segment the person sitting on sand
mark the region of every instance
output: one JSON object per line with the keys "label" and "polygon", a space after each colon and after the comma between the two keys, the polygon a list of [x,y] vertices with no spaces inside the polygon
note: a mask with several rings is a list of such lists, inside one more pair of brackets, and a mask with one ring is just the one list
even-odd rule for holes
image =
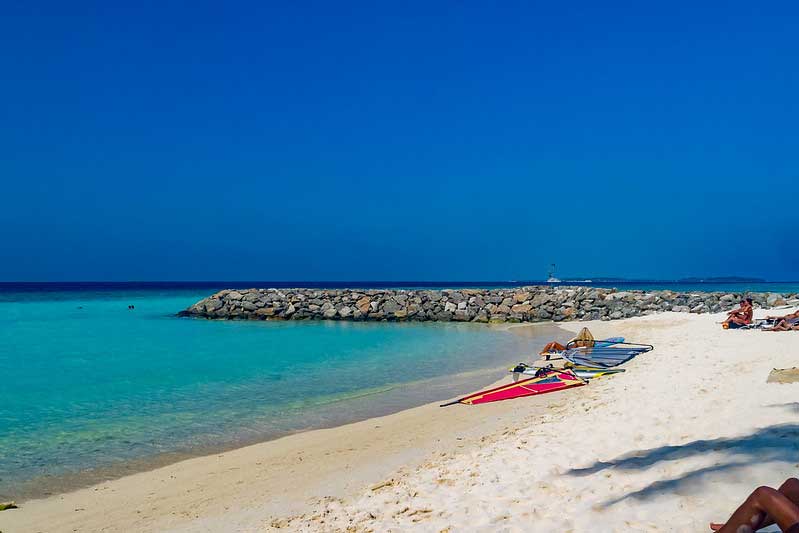
{"label": "person sitting on sand", "polygon": [[764,328],[764,330],[771,331],[782,331],[799,330],[799,310],[783,316],[770,316],[766,317],[766,320],[773,320],[775,321],[773,326],[769,328]]}
{"label": "person sitting on sand", "polygon": [[711,530],[721,533],[751,533],[769,525],[776,523],[784,533],[799,533],[799,480],[791,478],[784,482],[780,488],[776,490],[770,487],[763,486],[756,488],[724,524],[710,523]]}
{"label": "person sitting on sand", "polygon": [[583,327],[580,331],[567,345],[573,347],[592,347],[596,344],[593,336],[587,327]]}
{"label": "person sitting on sand", "polygon": [[740,308],[730,311],[726,320],[722,324],[723,329],[733,329],[752,324],[753,312],[752,298],[745,298],[740,301]]}

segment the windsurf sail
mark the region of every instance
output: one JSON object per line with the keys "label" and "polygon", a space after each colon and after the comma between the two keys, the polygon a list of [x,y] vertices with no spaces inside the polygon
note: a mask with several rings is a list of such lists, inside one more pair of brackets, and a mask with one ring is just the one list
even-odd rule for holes
{"label": "windsurf sail", "polygon": [[580,366],[576,366],[569,369],[576,375],[576,376],[584,380],[588,380],[603,376],[611,375],[625,372],[625,369],[615,368],[602,368],[602,369]]}
{"label": "windsurf sail", "polygon": [[625,343],[619,343],[613,346],[589,348],[591,347],[569,347],[561,356],[568,361],[577,366],[584,366],[594,368],[609,368],[618,366],[630,360],[638,355],[651,351],[654,346],[648,345]]}
{"label": "windsurf sail", "polygon": [[[598,377],[625,372],[625,369],[617,368],[601,368],[582,366],[570,366],[567,370],[573,373],[579,378],[585,380],[589,380]],[[530,366],[524,363],[520,363],[516,367],[509,369],[509,372],[525,375],[536,375],[541,369],[540,367]]]}
{"label": "windsurf sail", "polygon": [[587,383],[567,370],[551,370],[543,369],[540,376],[522,380],[506,385],[478,392],[440,406],[443,407],[459,403],[467,405],[473,405],[536,395],[584,385]]}
{"label": "windsurf sail", "polygon": [[611,337],[606,339],[597,341],[595,342],[594,347],[604,347],[611,346],[615,344],[624,343],[625,339],[624,337]]}

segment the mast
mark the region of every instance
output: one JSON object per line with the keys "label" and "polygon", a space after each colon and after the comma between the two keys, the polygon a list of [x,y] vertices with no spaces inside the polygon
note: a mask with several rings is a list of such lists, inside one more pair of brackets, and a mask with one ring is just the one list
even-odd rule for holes
{"label": "mast", "polygon": [[549,271],[547,282],[552,283],[556,283],[562,281],[555,277],[555,270],[556,266],[553,262]]}

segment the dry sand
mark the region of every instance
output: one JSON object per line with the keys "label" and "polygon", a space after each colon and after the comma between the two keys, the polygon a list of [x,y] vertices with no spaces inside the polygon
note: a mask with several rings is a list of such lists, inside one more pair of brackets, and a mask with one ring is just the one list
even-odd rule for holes
{"label": "dry sand", "polygon": [[[627,373],[595,380],[588,386],[540,397],[479,406],[455,406],[443,409],[430,405],[337,428],[307,432],[213,456],[200,457],[59,496],[23,503],[22,509],[0,512],[0,531],[11,533],[34,531],[310,531],[672,531],[706,531],[709,520],[723,520],[752,489],[761,484],[776,485],[799,471],[799,384],[765,384],[771,368],[795,367],[799,356],[799,333],[721,330],[718,316],[668,313],[620,321],[563,324],[574,331],[587,324],[597,337],[623,335],[632,341],[652,343],[657,349],[626,364]],[[524,334],[528,325],[514,331]]]}

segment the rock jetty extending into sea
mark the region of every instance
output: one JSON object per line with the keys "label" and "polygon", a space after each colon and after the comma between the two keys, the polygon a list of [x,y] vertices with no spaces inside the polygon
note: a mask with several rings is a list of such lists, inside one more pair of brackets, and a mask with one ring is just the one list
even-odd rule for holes
{"label": "rock jetty extending into sea", "polygon": [[[196,303],[178,314],[184,316],[219,319],[282,320],[410,321],[469,322],[488,323],[586,320],[613,320],[667,311],[701,313],[725,311],[736,306],[742,295],[738,293],[708,292],[642,291],[638,290],[620,291],[614,289],[579,286],[567,287],[528,286],[518,288],[486,289],[401,290],[315,289],[265,289],[223,290]],[[772,307],[799,302],[796,294],[748,293],[757,307]]]}

